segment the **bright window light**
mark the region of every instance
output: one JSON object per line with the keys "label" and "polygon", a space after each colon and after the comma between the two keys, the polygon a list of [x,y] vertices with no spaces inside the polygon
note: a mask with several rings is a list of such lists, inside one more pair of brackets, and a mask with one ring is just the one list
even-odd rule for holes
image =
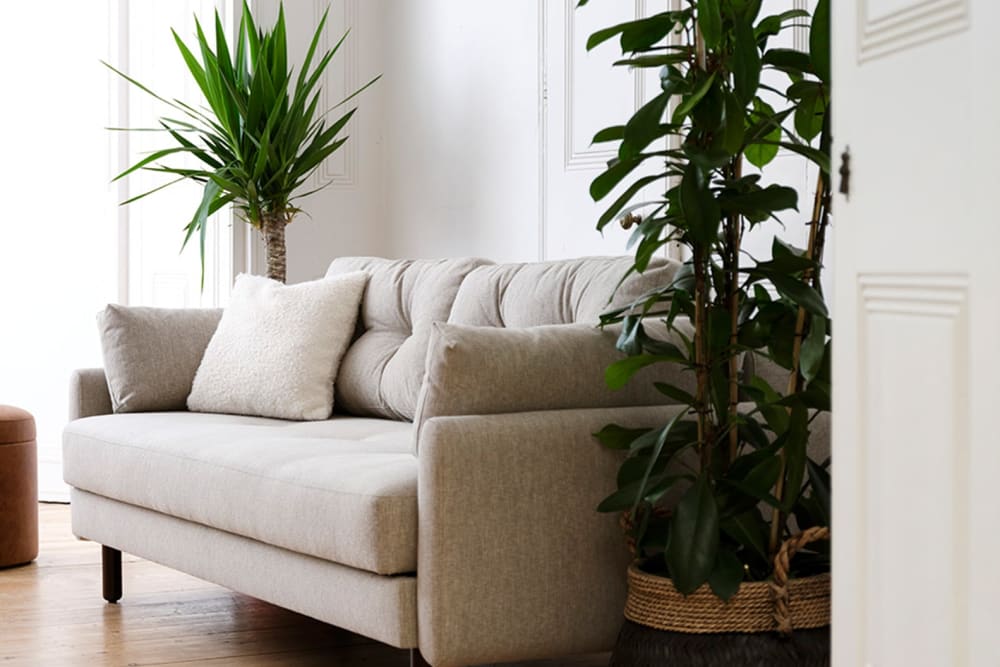
{"label": "bright window light", "polygon": [[[162,136],[131,134],[125,146],[106,127],[124,124],[149,127],[166,110],[135,90],[127,90],[99,61],[123,63],[134,77],[171,96],[197,101],[169,32],[172,26],[187,40],[193,35],[193,14],[210,21],[216,3],[210,0],[159,2],[152,0],[60,3],[56,22],[51,3],[22,2],[5,5],[7,31],[0,45],[7,94],[0,106],[0,125],[4,128],[0,174],[5,202],[0,245],[0,402],[28,409],[37,419],[42,499],[60,500],[67,496],[61,481],[61,432],[67,420],[68,382],[72,369],[102,365],[95,316],[109,302],[175,307],[224,305],[232,277],[232,228],[224,215],[211,226],[205,290],[201,290],[197,243],[180,255],[181,233],[199,197],[197,186],[179,184],[123,211],[115,205],[124,195],[156,182],[144,175],[122,188],[109,182],[126,161],[164,141]],[[220,8],[230,29],[232,1],[219,1]]]}

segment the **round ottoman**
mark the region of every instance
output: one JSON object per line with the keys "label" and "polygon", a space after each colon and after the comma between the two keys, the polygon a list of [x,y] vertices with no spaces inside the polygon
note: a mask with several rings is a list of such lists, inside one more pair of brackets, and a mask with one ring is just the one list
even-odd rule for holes
{"label": "round ottoman", "polygon": [[30,413],[18,408],[0,405],[0,568],[29,563],[38,555],[38,525],[36,435],[34,420]]}

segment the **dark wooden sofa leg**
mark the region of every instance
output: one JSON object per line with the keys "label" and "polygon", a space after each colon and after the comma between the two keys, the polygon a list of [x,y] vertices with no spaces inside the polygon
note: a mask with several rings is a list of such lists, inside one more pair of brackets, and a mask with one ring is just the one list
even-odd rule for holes
{"label": "dark wooden sofa leg", "polygon": [[110,603],[116,603],[122,598],[122,554],[119,550],[106,546],[102,545],[103,598]]}
{"label": "dark wooden sofa leg", "polygon": [[431,667],[423,658],[418,649],[410,649],[410,667]]}

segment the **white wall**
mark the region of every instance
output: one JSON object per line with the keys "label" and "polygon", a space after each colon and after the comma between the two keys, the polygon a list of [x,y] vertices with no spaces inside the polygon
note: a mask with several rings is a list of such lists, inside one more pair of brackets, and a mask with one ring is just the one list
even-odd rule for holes
{"label": "white wall", "polygon": [[[594,228],[602,207],[590,201],[588,185],[614,154],[589,142],[596,130],[621,122],[659,89],[655,71],[637,75],[610,65],[619,55],[616,39],[587,54],[585,40],[594,29],[664,10],[673,0],[597,0],[578,10],[576,0],[497,3],[485,0],[333,0],[328,35],[334,39],[349,25],[353,33],[331,68],[331,98],[381,72],[382,79],[361,97],[347,147],[325,169],[338,183],[303,204],[313,218],[302,216],[289,228],[289,280],[296,281],[319,276],[333,256],[363,254],[403,257],[482,256],[503,262],[624,253],[627,234],[612,223],[602,237]],[[802,213],[784,219],[793,237],[804,236],[813,186],[801,160],[781,157],[771,170],[783,180],[801,187]],[[297,0],[285,4],[292,42],[302,53],[327,0]],[[757,254],[768,255],[773,224],[747,243]],[[279,0],[256,0],[253,11],[265,21],[273,20]],[[767,13],[807,4],[806,0],[766,0]],[[793,40],[804,47],[803,32]]]}
{"label": "white wall", "polygon": [[[590,202],[586,187],[610,156],[589,146],[593,132],[626,116],[653,88],[638,84],[633,74],[609,68],[616,55],[614,44],[588,56],[582,48],[592,29],[645,12],[655,1],[600,2],[574,13],[575,0],[506,3],[444,0],[333,0],[328,34],[333,38],[348,24],[353,28],[343,55],[334,61],[330,81],[331,97],[379,72],[384,77],[362,96],[346,151],[335,158],[329,169],[338,184],[308,199],[303,206],[313,219],[302,216],[289,228],[289,281],[318,277],[333,256],[369,253],[398,257],[480,256],[509,261],[624,252],[624,235],[619,229],[602,238],[593,228],[601,208]],[[291,40],[303,52],[325,0],[302,0],[285,4]],[[253,12],[264,21],[273,21],[278,0],[256,0]]]}
{"label": "white wall", "polygon": [[534,258],[538,242],[538,145],[539,141],[538,80],[538,11],[536,3],[438,0],[403,2],[385,1],[380,32],[385,54],[385,154],[384,173],[389,255],[422,257],[476,255],[502,260]]}

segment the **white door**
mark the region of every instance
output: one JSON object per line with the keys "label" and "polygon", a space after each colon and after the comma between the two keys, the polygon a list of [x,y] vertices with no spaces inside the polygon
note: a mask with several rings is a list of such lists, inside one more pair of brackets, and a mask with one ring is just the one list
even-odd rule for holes
{"label": "white door", "polygon": [[835,197],[834,310],[836,327],[834,373],[834,664],[840,666],[1000,665],[1000,449],[997,425],[1000,412],[1000,221],[996,212],[1000,192],[994,166],[1000,146],[1000,80],[994,64],[1000,59],[1000,4],[995,0],[833,0],[834,167],[850,146],[849,197]]}

